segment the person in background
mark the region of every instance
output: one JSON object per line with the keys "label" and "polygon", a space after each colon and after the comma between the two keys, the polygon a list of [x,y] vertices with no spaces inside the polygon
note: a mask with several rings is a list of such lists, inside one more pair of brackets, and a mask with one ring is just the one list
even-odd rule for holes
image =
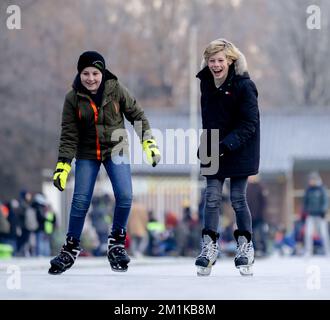
{"label": "person in background", "polygon": [[267,191],[261,182],[258,175],[253,175],[248,178],[247,193],[247,200],[250,210],[252,218],[252,224],[253,232],[252,237],[256,253],[256,255],[261,256],[265,256],[267,253],[267,248],[268,226],[266,220],[267,196]]}
{"label": "person in background", "polygon": [[109,225],[111,225],[111,214],[109,206],[106,204],[104,195],[101,197],[93,197],[92,202],[92,208],[89,214],[90,219],[93,226],[97,234],[99,243],[97,247],[92,254],[99,256],[106,254],[107,250],[108,235]]}
{"label": "person in background", "polygon": [[46,197],[41,193],[36,193],[33,198],[32,207],[35,209],[38,223],[38,227],[36,231],[36,256],[50,256],[51,254],[50,239],[45,229],[45,225],[47,214],[47,209],[48,203]]}
{"label": "person in background", "polygon": [[326,215],[329,208],[329,203],[326,188],[323,184],[322,180],[318,172],[312,172],[309,176],[308,181],[308,185],[305,191],[303,199],[303,210],[306,215],[305,236],[305,252],[306,256],[311,256],[314,252],[313,237],[315,229],[319,230],[320,238],[321,236],[324,252],[328,257],[330,254],[330,250],[329,235],[328,224],[326,219]]}
{"label": "person in background", "polygon": [[134,199],[132,206],[131,213],[128,222],[128,233],[131,239],[131,252],[134,257],[138,258],[144,255],[146,248],[148,244],[148,233],[147,226],[149,221],[148,211],[144,204]]}
{"label": "person in background", "polygon": [[19,202],[18,208],[16,209],[17,215],[17,227],[18,231],[17,244],[17,256],[31,256],[33,252],[33,247],[31,239],[33,237],[33,233],[37,230],[38,226],[37,216],[35,210],[32,206],[32,201],[33,197],[31,192],[24,190],[20,192],[18,203]]}

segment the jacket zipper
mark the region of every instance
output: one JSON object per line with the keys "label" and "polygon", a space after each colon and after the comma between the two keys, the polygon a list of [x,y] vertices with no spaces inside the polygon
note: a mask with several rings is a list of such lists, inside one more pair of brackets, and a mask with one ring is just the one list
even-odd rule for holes
{"label": "jacket zipper", "polygon": [[101,151],[99,139],[97,128],[98,115],[98,111],[96,106],[94,102],[91,100],[90,99],[90,104],[94,112],[95,129],[96,131],[96,152],[97,160],[101,160]]}

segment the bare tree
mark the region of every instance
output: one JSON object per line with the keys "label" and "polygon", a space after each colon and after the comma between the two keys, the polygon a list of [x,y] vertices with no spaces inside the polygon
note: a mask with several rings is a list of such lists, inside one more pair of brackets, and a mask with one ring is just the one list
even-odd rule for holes
{"label": "bare tree", "polygon": [[[126,1],[118,0],[19,0],[14,3],[20,6],[22,15],[22,30],[7,30],[4,23],[0,33],[0,65],[1,69],[0,86],[1,109],[0,126],[1,163],[11,164],[0,167],[0,179],[7,182],[0,184],[0,197],[15,196],[20,188],[28,187],[33,191],[41,188],[41,168],[53,168],[56,162],[62,105],[65,94],[70,88],[76,73],[76,65],[79,54],[85,50],[98,50],[104,55],[109,69],[115,73],[137,98],[144,108],[171,107],[174,112],[189,111],[189,32],[192,24],[198,29],[197,48],[199,56],[210,41],[222,36],[234,42],[247,57],[251,77],[256,81],[259,92],[261,108],[297,106],[315,106],[330,107],[330,92],[327,87],[330,80],[328,19],[330,8],[330,2],[326,0],[314,0],[313,4],[321,8],[321,30],[309,30],[305,24],[309,14],[305,11],[311,3],[306,0],[279,0],[275,1],[253,0],[130,0]],[[0,4],[0,13],[6,17],[6,9],[12,2],[4,0]]]}
{"label": "bare tree", "polygon": [[271,3],[271,9],[274,13],[274,20],[278,27],[273,36],[276,40],[276,44],[273,44],[269,50],[273,60],[278,62],[276,70],[281,76],[282,88],[282,94],[286,97],[287,103],[297,106],[310,107],[328,107],[330,100],[330,93],[328,89],[330,69],[328,61],[329,51],[329,26],[327,18],[330,12],[330,1],[318,0],[312,3],[321,9],[321,29],[308,29],[307,22],[309,16],[307,9],[311,4],[311,1],[303,0],[286,1],[282,0]]}

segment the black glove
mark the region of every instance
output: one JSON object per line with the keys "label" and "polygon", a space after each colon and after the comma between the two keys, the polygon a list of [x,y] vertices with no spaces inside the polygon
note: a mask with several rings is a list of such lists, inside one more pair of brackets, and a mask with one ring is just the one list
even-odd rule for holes
{"label": "black glove", "polygon": [[[220,141],[219,148],[219,157],[223,156],[224,154],[225,153],[229,150],[228,149],[225,144],[224,144],[221,142]],[[197,151],[197,158],[200,159],[200,146]]]}
{"label": "black glove", "polygon": [[225,144],[224,144],[221,142],[220,141],[219,148],[219,155],[220,157],[224,155],[228,150],[228,149]]}

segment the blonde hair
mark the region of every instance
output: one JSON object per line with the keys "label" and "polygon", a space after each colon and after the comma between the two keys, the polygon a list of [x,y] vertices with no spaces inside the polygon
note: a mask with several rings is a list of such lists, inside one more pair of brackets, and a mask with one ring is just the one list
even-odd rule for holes
{"label": "blonde hair", "polygon": [[209,44],[204,51],[203,56],[206,62],[208,61],[211,56],[223,50],[225,54],[227,59],[232,61],[233,62],[234,62],[239,58],[240,54],[240,52],[236,46],[232,43],[224,39],[217,39],[213,41],[209,43]]}
{"label": "blonde hair", "polygon": [[242,74],[247,71],[247,63],[245,57],[237,47],[232,43],[222,38],[213,41],[208,44],[204,51],[201,66],[202,70],[208,63],[209,58],[213,55],[223,50],[226,56],[226,57],[230,62],[234,63],[236,74]]}

